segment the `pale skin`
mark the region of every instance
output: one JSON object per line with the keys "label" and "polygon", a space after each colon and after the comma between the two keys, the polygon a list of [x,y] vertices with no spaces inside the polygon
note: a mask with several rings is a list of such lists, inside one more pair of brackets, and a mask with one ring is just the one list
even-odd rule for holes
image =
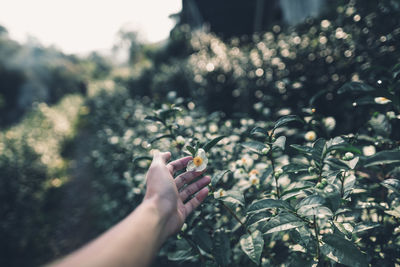
{"label": "pale skin", "polygon": [[203,172],[185,172],[174,178],[175,172],[184,168],[193,157],[186,157],[167,163],[172,155],[168,152],[163,153],[157,152],[154,157],[146,176],[147,190],[142,203],[130,214],[115,226],[87,245],[57,262],[50,265],[59,267],[68,266],[139,266],[149,266],[152,260],[166,239],[180,230],[187,216],[203,202],[209,192],[207,186],[211,180],[210,176],[205,176],[192,183],[192,181],[203,174]]}

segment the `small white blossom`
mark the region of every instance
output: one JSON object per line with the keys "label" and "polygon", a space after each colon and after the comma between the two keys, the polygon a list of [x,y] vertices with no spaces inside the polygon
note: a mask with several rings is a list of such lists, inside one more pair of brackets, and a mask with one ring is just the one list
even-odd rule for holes
{"label": "small white blossom", "polygon": [[304,136],[307,141],[315,141],[317,136],[315,132],[313,131],[309,131],[304,135],[306,136]]}
{"label": "small white blossom", "polygon": [[217,199],[221,197],[223,197],[227,195],[225,190],[221,189],[217,190],[217,191],[213,193],[214,198]]}
{"label": "small white blossom", "polygon": [[233,177],[236,179],[244,179],[247,175],[246,171],[242,168],[238,168],[240,169],[236,169],[233,174]]}
{"label": "small white blossom", "polygon": [[364,146],[362,150],[364,155],[366,156],[370,156],[375,154],[376,152],[376,150],[374,146],[372,145],[368,146]]}
{"label": "small white blossom", "polygon": [[324,119],[323,118],[323,123],[326,128],[328,131],[332,131],[335,128],[336,124],[336,120],[332,117],[328,117]]}
{"label": "small white blossom", "polygon": [[196,154],[193,160],[189,161],[187,167],[187,171],[194,171],[199,172],[205,170],[207,166],[208,160],[208,159],[204,150],[205,149],[199,149]]}
{"label": "small white blossom", "polygon": [[386,104],[392,101],[384,97],[377,97],[373,99],[375,100],[374,101],[378,104]]}

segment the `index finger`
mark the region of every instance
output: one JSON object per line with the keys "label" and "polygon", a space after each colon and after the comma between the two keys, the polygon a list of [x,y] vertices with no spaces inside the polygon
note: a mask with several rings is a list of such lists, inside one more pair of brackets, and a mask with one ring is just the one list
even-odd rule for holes
{"label": "index finger", "polygon": [[174,175],[175,172],[182,169],[186,167],[189,161],[193,159],[191,156],[187,156],[171,162],[167,164],[167,167],[171,174],[172,175]]}

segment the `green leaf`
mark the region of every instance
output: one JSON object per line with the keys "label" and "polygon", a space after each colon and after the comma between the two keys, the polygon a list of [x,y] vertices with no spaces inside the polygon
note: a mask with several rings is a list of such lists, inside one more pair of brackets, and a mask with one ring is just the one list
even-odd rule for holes
{"label": "green leaf", "polygon": [[213,243],[211,238],[208,233],[204,231],[205,230],[199,228],[195,228],[192,235],[193,240],[200,248],[209,253],[211,253],[212,249],[212,245]]}
{"label": "green leaf", "polygon": [[211,180],[211,184],[214,188],[216,186],[218,182],[222,179],[225,174],[230,172],[230,170],[222,170],[224,171],[219,171],[214,174]]}
{"label": "green leaf", "polygon": [[251,213],[264,211],[268,209],[275,208],[279,208],[291,210],[291,209],[290,205],[286,202],[281,200],[273,199],[260,199],[262,200],[258,200],[254,201],[249,207],[248,206],[247,213]]}
{"label": "green leaf", "polygon": [[309,166],[304,164],[291,163],[291,164],[286,165],[282,167],[282,168],[285,173],[295,173],[304,172],[308,172],[308,170]]}
{"label": "green leaf", "polygon": [[303,122],[297,115],[287,115],[282,117],[276,121],[274,126],[273,131],[278,128],[281,127],[286,124],[290,122],[296,121],[304,123]]}
{"label": "green leaf", "polygon": [[249,234],[244,235],[240,240],[240,244],[242,249],[251,260],[258,265],[259,263],[260,265],[260,259],[262,252],[264,244],[264,240],[260,231],[256,230],[251,235]]}
{"label": "green leaf", "polygon": [[273,144],[272,147],[273,150],[279,149],[284,150],[285,148],[286,138],[285,136],[281,136],[277,138]]}
{"label": "green leaf", "polygon": [[302,207],[306,207],[306,206],[310,208],[313,207],[315,207],[323,205],[325,203],[325,199],[320,196],[316,194],[312,195],[310,195],[305,198],[299,202],[296,206],[296,210],[300,209]]}
{"label": "green leaf", "polygon": [[161,119],[165,121],[168,118],[173,115],[176,115],[174,114],[182,111],[182,109],[177,107],[173,107],[173,108],[166,110],[161,110],[158,114]]}
{"label": "green leaf", "polygon": [[255,152],[261,154],[263,149],[267,147],[263,143],[256,141],[249,141],[241,144],[243,147]]}
{"label": "green leaf", "polygon": [[164,122],[161,118],[154,116],[147,116],[146,115],[145,120],[149,120],[157,122],[160,122],[164,124]]}
{"label": "green leaf", "polygon": [[187,145],[186,148],[192,155],[194,158],[196,153],[196,152],[195,148],[191,147],[193,146]]}
{"label": "green leaf", "polygon": [[236,208],[238,205],[243,206],[244,206],[244,198],[242,193],[238,191],[230,190],[231,191],[227,191],[227,195],[220,198],[219,199],[231,207]]}
{"label": "green leaf", "polygon": [[169,260],[174,261],[184,261],[192,259],[196,254],[192,247],[190,245],[187,240],[183,239],[176,241],[176,249],[173,251],[168,253],[167,256]]}
{"label": "green leaf", "polygon": [[400,194],[400,180],[396,179],[386,179],[385,181],[381,182],[381,186],[382,185],[387,188],[392,190],[398,194]]}
{"label": "green leaf", "polygon": [[326,243],[321,247],[321,252],[329,258],[339,263],[354,267],[359,267],[368,266],[366,255],[362,253],[355,244],[342,237],[338,235],[332,234],[327,234],[322,237],[322,241]]}
{"label": "green leaf", "polygon": [[293,144],[289,146],[304,154],[312,154],[313,150],[312,147],[307,146],[303,146],[295,144]]}
{"label": "green leaf", "polygon": [[333,151],[350,152],[354,153],[355,154],[361,154],[361,151],[357,148],[353,146],[346,143],[342,143],[342,144],[333,145],[328,147],[327,148],[325,153],[328,153]]}
{"label": "green leaf", "polygon": [[209,152],[211,148],[215,146],[219,141],[226,137],[227,136],[221,136],[217,137],[207,143],[203,146],[203,149],[207,152]]}
{"label": "green leaf", "polygon": [[294,215],[289,213],[281,213],[274,217],[264,225],[263,226],[261,230],[264,234],[267,234],[276,232],[283,231],[299,227],[304,225],[304,223],[301,219]]}
{"label": "green leaf", "polygon": [[266,129],[256,126],[258,127],[253,128],[250,133],[252,135],[260,135],[264,137],[268,137],[269,135],[268,131]]}
{"label": "green leaf", "polygon": [[266,210],[264,211],[262,211],[254,213],[250,213],[248,217],[247,216],[246,224],[248,227],[254,225],[252,224],[257,224],[261,222],[265,222],[265,221],[269,220],[272,215],[272,213]]}
{"label": "green leaf", "polygon": [[400,150],[385,150],[387,151],[382,151],[375,154],[366,158],[364,164],[365,167],[368,167],[378,165],[387,164],[391,164],[395,163],[397,166],[400,162]]}
{"label": "green leaf", "polygon": [[212,253],[219,265],[224,266],[222,267],[229,266],[230,262],[231,252],[230,244],[227,233],[223,230],[217,230],[214,235],[213,240],[213,248]]}
{"label": "green leaf", "polygon": [[325,146],[326,142],[326,140],[322,138],[320,138],[314,143],[313,148],[312,157],[316,162],[321,163],[323,159]]}
{"label": "green leaf", "polygon": [[358,233],[370,230],[382,226],[378,223],[359,223],[354,227],[353,234]]}
{"label": "green leaf", "polygon": [[375,91],[375,88],[372,87],[364,83],[356,82],[350,82],[345,84],[338,90],[338,94],[342,94],[348,92],[370,92]]}
{"label": "green leaf", "polygon": [[150,145],[151,144],[157,141],[162,139],[167,138],[173,139],[174,137],[175,136],[168,134],[164,134],[166,135],[162,135],[154,138],[149,141]]}

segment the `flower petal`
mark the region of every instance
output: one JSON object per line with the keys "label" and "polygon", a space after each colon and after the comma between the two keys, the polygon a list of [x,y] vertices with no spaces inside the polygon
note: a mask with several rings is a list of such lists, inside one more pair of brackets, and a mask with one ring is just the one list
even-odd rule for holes
{"label": "flower petal", "polygon": [[193,160],[190,160],[187,165],[186,170],[189,171],[194,171],[196,169],[196,165],[195,165]]}

